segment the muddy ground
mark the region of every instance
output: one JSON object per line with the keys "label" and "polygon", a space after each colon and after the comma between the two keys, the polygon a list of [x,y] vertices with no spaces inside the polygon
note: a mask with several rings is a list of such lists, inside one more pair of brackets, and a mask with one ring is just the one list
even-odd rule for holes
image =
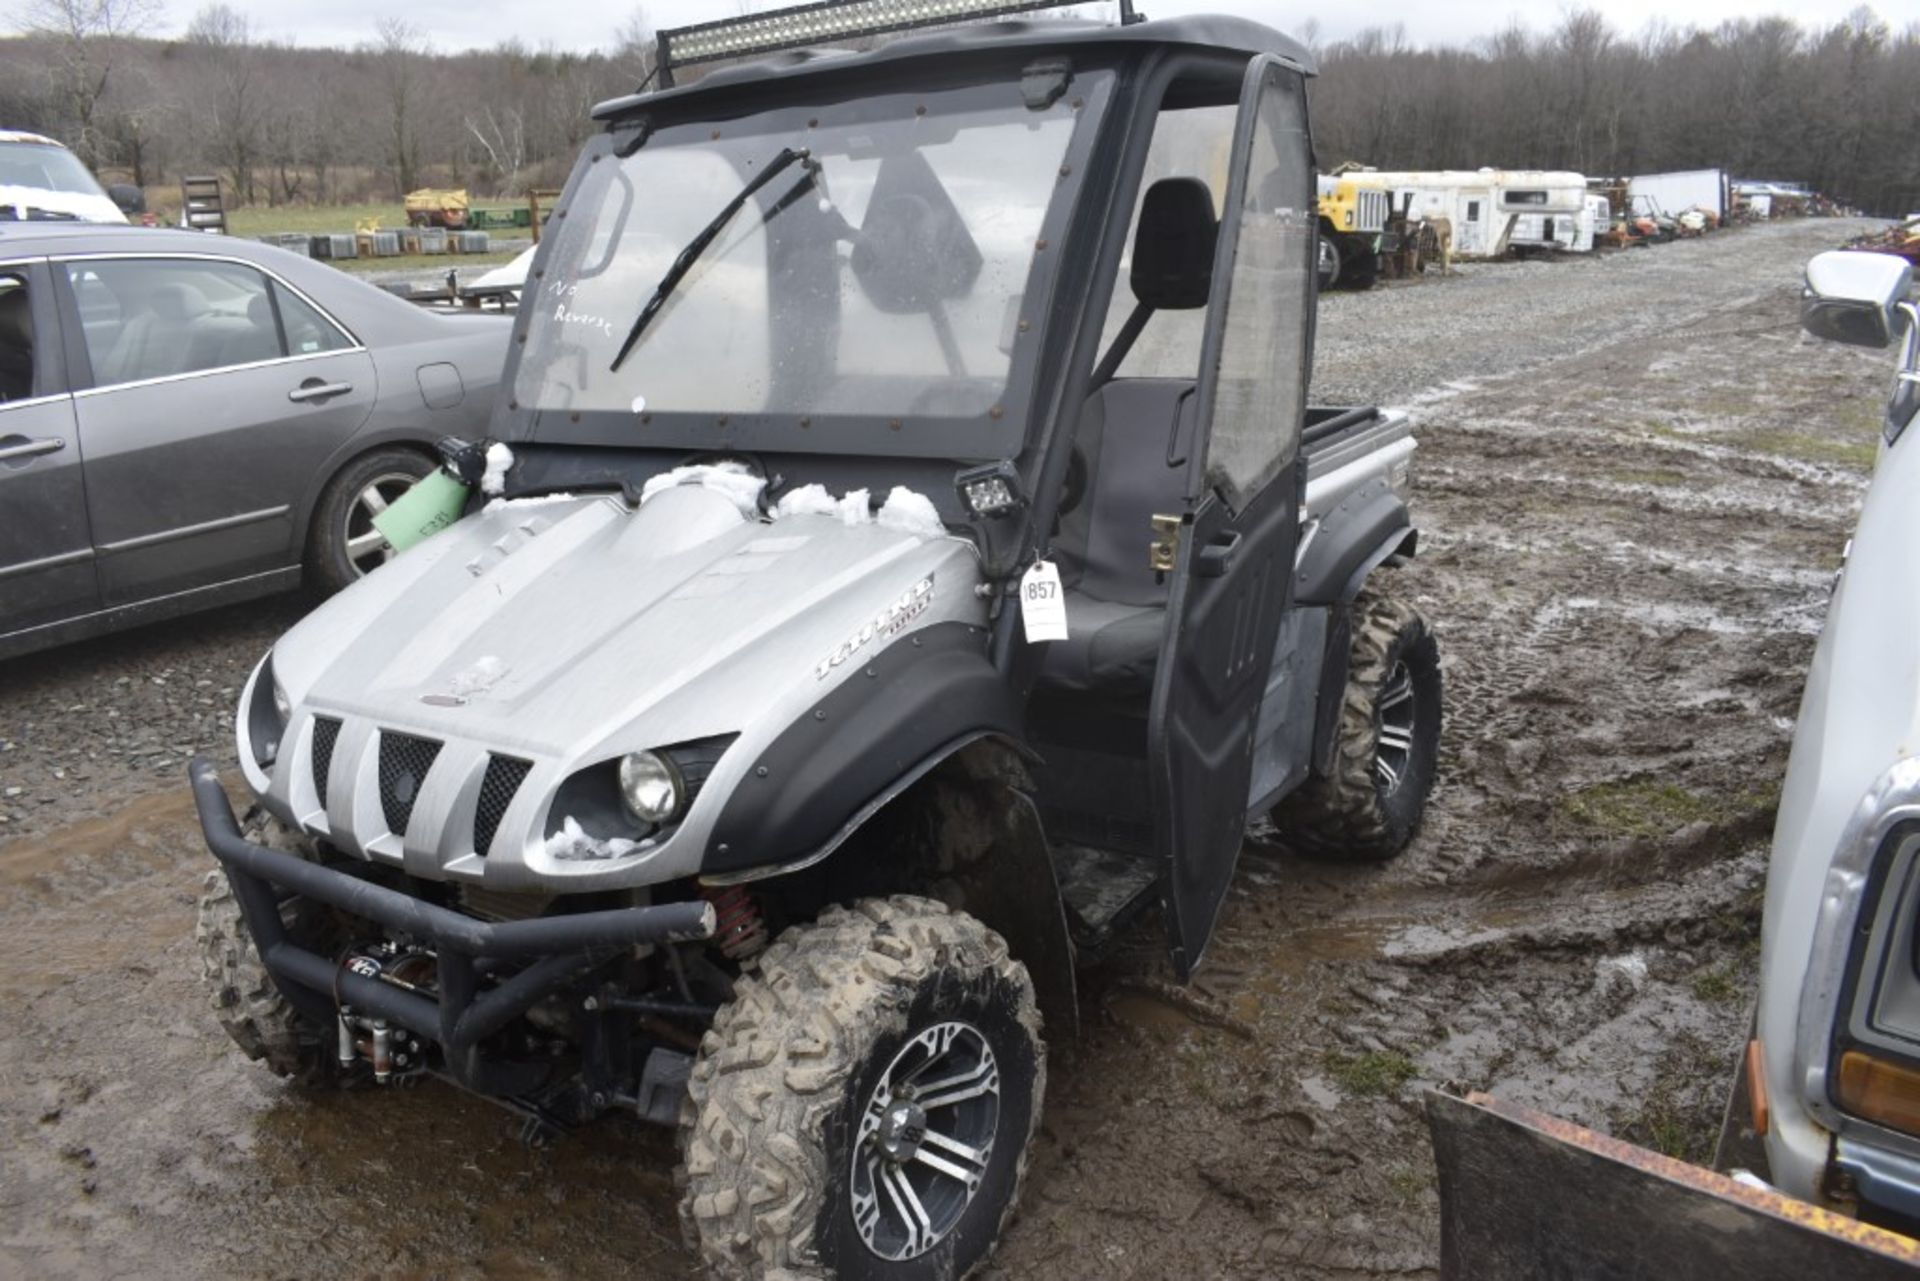
{"label": "muddy ground", "polygon": [[[1755,229],[1588,263],[1478,267],[1457,279],[1329,300],[1322,317],[1319,383],[1335,398],[1378,392],[1418,409],[1421,558],[1399,580],[1442,637],[1449,718],[1430,820],[1413,850],[1388,868],[1335,868],[1294,858],[1270,832],[1253,838],[1201,981],[1174,990],[1150,922],[1085,976],[1080,1044],[1057,1047],[1046,1116],[1022,1211],[993,1266],[1000,1276],[1432,1277],[1437,1255],[1437,1200],[1418,1096],[1428,1084],[1489,1090],[1688,1158],[1706,1157],[1751,997],[1765,844],[1806,663],[1867,472],[1888,358],[1805,340],[1794,323],[1799,267],[1853,229],[1818,221]],[[0,695],[0,1274],[37,1277],[682,1276],[691,1270],[672,1212],[669,1136],[619,1124],[533,1150],[508,1115],[439,1085],[312,1097],[274,1082],[231,1049],[204,1006],[191,932],[205,868],[182,779],[186,752],[232,753],[227,710],[248,666],[301,607],[291,601],[188,621],[6,664]]]}

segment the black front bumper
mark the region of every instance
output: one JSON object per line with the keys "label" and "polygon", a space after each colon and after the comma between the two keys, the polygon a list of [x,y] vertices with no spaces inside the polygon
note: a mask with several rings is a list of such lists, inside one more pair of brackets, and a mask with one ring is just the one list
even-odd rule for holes
{"label": "black front bumper", "polygon": [[[225,870],[258,953],[283,994],[300,1011],[328,1026],[344,1004],[361,1014],[388,1020],[441,1045],[449,1071],[471,1087],[490,1093],[475,1047],[551,994],[581,980],[638,944],[710,939],[715,929],[714,909],[703,900],[491,923],[422,901],[340,869],[327,867],[246,841],[212,763],[199,756],[188,772],[207,845]],[[307,950],[289,937],[279,906],[289,894],[322,903],[404,935],[436,952],[438,968],[437,990],[431,995],[349,971],[339,960]],[[505,971],[512,975],[482,991],[481,976]]]}

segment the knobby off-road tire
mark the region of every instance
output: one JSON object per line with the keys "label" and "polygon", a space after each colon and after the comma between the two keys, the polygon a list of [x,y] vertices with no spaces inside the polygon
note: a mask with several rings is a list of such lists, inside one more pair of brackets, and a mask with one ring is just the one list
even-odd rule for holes
{"label": "knobby off-road tire", "polygon": [[[391,447],[375,450],[348,463],[329,483],[316,504],[310,528],[305,563],[306,586],[321,596],[337,593],[379,564],[389,552],[371,527],[372,504],[390,504],[415,483],[431,473],[436,461],[411,448]],[[349,546],[354,538],[373,534],[377,549],[357,553]]]}
{"label": "knobby off-road tire", "polygon": [[[965,1277],[987,1257],[1014,1210],[1044,1095],[1045,1059],[1032,983],[1001,938],[973,919],[930,900],[896,897],[827,910],[817,922],[789,929],[767,950],[705,1037],[692,1072],[681,1122],[683,1228],[711,1274],[719,1278],[820,1277],[909,1279]],[[897,1168],[926,1186],[920,1203],[934,1224],[952,1222],[931,1248],[902,1259],[882,1256],[913,1250],[877,1214],[899,1173],[887,1168],[875,1182],[880,1141],[890,1135],[948,1158],[952,1151],[916,1133],[974,1134],[989,1102],[995,1115],[973,1193],[910,1156]],[[990,1066],[997,1094],[943,1107],[932,1100],[978,1088]],[[880,1119],[907,1115],[914,1092],[927,1101],[924,1131]],[[868,1245],[855,1205],[879,1247]],[[926,1076],[908,1075],[918,1062]]]}
{"label": "knobby off-road tire", "polygon": [[1342,699],[1333,768],[1326,777],[1314,776],[1276,807],[1272,817],[1284,840],[1304,854],[1339,861],[1385,861],[1404,851],[1419,829],[1436,771],[1442,709],[1442,682],[1437,644],[1420,615],[1406,604],[1364,592],[1349,609],[1352,638],[1348,680]]}
{"label": "knobby off-road tire", "polygon": [[[218,1023],[249,1058],[263,1063],[277,1075],[307,1084],[319,1084],[339,1075],[322,1030],[298,1014],[275,985],[255,947],[224,869],[217,867],[205,876],[195,935],[210,1003]],[[248,840],[305,858],[313,852],[304,840],[257,807],[249,813],[242,829]],[[302,908],[296,903],[288,907],[290,926]]]}

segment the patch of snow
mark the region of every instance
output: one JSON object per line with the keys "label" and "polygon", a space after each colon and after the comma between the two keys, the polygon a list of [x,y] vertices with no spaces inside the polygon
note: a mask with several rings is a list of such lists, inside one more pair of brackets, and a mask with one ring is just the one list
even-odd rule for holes
{"label": "patch of snow", "polygon": [[775,520],[802,515],[832,515],[838,510],[838,502],[821,484],[807,484],[791,491],[780,497],[771,514]]}
{"label": "patch of snow", "polygon": [[902,486],[894,486],[877,515],[877,523],[882,526],[901,530],[924,537],[937,537],[946,534],[945,526],[933,503],[925,495]]}
{"label": "patch of snow", "polygon": [[509,446],[501,442],[494,442],[488,446],[486,454],[486,468],[480,483],[482,493],[488,495],[501,495],[504,491],[506,474],[513,465],[516,458]]}
{"label": "patch of snow", "polygon": [[697,464],[675,468],[655,476],[646,483],[641,494],[642,506],[659,492],[685,484],[692,484],[715,490],[732,500],[746,518],[753,519],[759,515],[758,501],[767,481],[744,463],[732,461],[713,464]]}
{"label": "patch of snow", "polygon": [[948,532],[933,503],[925,495],[902,486],[893,487],[876,515],[872,507],[870,490],[864,488],[852,490],[836,500],[822,484],[808,484],[790,491],[779,499],[772,509],[772,520],[799,516],[836,515],[848,528],[874,524],[923,537],[945,536]]}
{"label": "patch of snow", "polygon": [[570,492],[555,492],[512,499],[494,498],[483,507],[483,512],[489,513],[504,509],[543,504],[560,501],[570,501],[577,496]]}
{"label": "patch of snow", "polygon": [[873,518],[871,510],[869,490],[862,488],[848,492],[842,497],[837,508],[838,514],[843,524],[853,527],[871,523]]}
{"label": "patch of snow", "polygon": [[450,693],[465,698],[489,689],[507,674],[510,666],[499,657],[488,655],[480,658],[470,667],[454,675],[450,682]]}
{"label": "patch of snow", "polygon": [[562,861],[595,861],[621,858],[649,847],[655,843],[652,839],[637,841],[622,838],[601,838],[588,835],[571,815],[563,819],[563,828],[545,841],[545,851],[549,857]]}

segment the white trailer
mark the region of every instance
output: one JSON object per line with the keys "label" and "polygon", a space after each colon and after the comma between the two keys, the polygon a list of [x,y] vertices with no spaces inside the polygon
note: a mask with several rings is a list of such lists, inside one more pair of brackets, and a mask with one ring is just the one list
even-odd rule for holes
{"label": "white trailer", "polygon": [[1584,176],[1572,172],[1488,170],[1467,171],[1356,171],[1349,174],[1357,183],[1384,188],[1389,193],[1391,211],[1412,217],[1446,221],[1450,228],[1453,258],[1496,258],[1515,247],[1566,248],[1578,239],[1578,224],[1585,209],[1586,185]]}
{"label": "white trailer", "polygon": [[1677,217],[1689,210],[1696,209],[1712,214],[1719,222],[1724,223],[1731,209],[1732,184],[1725,171],[1718,169],[1703,169],[1636,176],[1629,179],[1628,195],[1634,214]]}

